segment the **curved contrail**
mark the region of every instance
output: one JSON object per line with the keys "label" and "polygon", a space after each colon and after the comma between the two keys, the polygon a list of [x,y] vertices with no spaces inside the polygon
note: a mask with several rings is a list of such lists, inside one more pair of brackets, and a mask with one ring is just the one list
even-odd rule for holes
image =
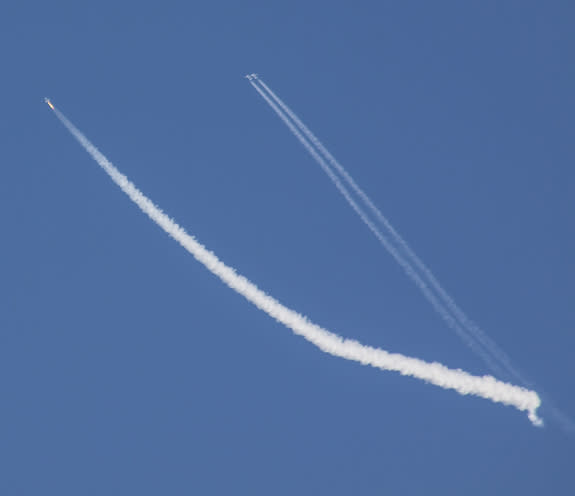
{"label": "curved contrail", "polygon": [[534,425],[542,426],[542,421],[536,414],[541,402],[536,392],[517,386],[499,381],[491,376],[474,376],[461,370],[453,370],[437,362],[432,363],[364,345],[354,340],[345,339],[311,322],[304,316],[288,308],[259,288],[253,283],[222,262],[215,254],[207,249],[164,213],[131,182],[56,108],[51,106],[57,117],[82,146],[132,201],[169,235],[179,243],[201,263],[228,286],[270,316],[327,353],[363,364],[417,378],[446,389],[452,389],[463,395],[474,395],[496,402],[512,406],[527,413],[529,418]]}

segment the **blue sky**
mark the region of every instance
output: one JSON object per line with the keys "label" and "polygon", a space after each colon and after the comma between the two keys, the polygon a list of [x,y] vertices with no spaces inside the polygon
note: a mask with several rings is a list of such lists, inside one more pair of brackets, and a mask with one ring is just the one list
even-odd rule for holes
{"label": "blue sky", "polygon": [[442,322],[401,270],[364,227],[310,157],[242,76],[255,71],[299,114],[357,180],[465,310],[512,358],[514,363],[567,414],[575,417],[575,307],[575,232],[571,218],[575,188],[573,22],[572,2],[312,2],[197,2],[102,2],[92,4],[23,2],[0,6],[3,102],[0,197],[4,229],[1,298],[0,394],[1,494],[442,494],[515,494],[568,493],[572,490],[575,437],[567,434],[540,408],[549,426],[537,430],[516,410],[325,355],[226,288],[131,204],[65,130],[41,99],[47,95],[145,193],[220,257],[284,303],[339,334],[393,351],[481,374],[490,372]]}

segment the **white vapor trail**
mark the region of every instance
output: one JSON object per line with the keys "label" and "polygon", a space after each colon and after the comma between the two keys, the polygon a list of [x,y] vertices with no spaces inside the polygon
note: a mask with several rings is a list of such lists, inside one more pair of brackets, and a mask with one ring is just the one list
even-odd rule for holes
{"label": "white vapor trail", "polygon": [[541,402],[536,392],[517,386],[499,381],[491,376],[474,376],[463,371],[450,369],[440,363],[430,363],[414,358],[363,345],[355,340],[345,339],[311,322],[307,318],[283,305],[233,269],[225,264],[212,252],[207,249],[165,214],[132,183],[58,110],[51,106],[58,118],[81,145],[135,204],[168,234],[178,242],[209,270],[231,288],[267,314],[309,341],[326,353],[385,370],[396,371],[403,375],[415,377],[446,389],[452,389],[464,395],[471,394],[516,408],[527,413],[529,418],[534,425],[542,425],[542,421],[536,414]]}
{"label": "white vapor trail", "polygon": [[[279,97],[265,82],[254,74],[251,82],[257,81],[268,95],[256,88],[261,95],[325,171],[351,206],[417,286],[443,319],[476,354],[480,356],[490,368],[494,372],[520,382],[525,387],[530,389],[534,387],[533,383],[525,378],[513,365],[508,355],[476,324],[460,309],[453,299],[441,285],[435,276],[394,228],[389,221],[348,172],[294,112]],[[560,410],[544,395],[546,407],[564,431],[575,434],[575,422]],[[385,229],[392,240],[388,240],[358,204],[330,167],[330,164],[341,177]],[[430,290],[435,291],[439,297],[439,301]],[[267,95],[271,96],[272,102]]]}
{"label": "white vapor trail", "polygon": [[[401,267],[409,278],[414,282],[434,309],[441,317],[476,354],[496,373],[502,373],[502,370],[489,352],[489,348],[485,349],[462,326],[453,316],[432,290],[436,286],[440,287],[434,278],[430,279],[432,287],[424,280],[402,253],[401,247],[408,247],[373,203],[341,166],[302,122],[261,79],[256,79],[262,86],[277,103],[277,104],[251,79],[250,83],[286,125],[294,135],[313,157],[344,197],[347,202]],[[371,209],[375,209],[384,220],[386,227],[390,227],[391,240],[385,236],[360,205],[356,202],[346,186],[335,173],[318,151],[322,153],[334,166],[356,193],[361,192],[360,197]],[[393,241],[397,242],[398,237],[402,243],[399,247],[394,246]],[[440,297],[445,293],[440,292]]]}

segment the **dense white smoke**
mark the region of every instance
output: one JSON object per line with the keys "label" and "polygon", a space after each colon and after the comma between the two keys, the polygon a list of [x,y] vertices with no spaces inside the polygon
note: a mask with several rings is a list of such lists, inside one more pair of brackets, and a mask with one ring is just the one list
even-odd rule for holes
{"label": "dense white smoke", "polygon": [[429,363],[424,361],[364,345],[356,341],[343,338],[311,322],[307,318],[283,305],[233,269],[225,264],[212,252],[207,249],[165,214],[132,183],[58,110],[51,106],[58,118],[83,147],[135,204],[167,233],[178,242],[209,270],[231,288],[243,296],[257,307],[327,353],[363,364],[417,378],[447,389],[452,389],[464,395],[471,394],[525,411],[533,424],[541,426],[542,422],[537,415],[540,399],[536,392],[500,381],[490,376],[477,377],[460,370],[450,369],[440,363]]}

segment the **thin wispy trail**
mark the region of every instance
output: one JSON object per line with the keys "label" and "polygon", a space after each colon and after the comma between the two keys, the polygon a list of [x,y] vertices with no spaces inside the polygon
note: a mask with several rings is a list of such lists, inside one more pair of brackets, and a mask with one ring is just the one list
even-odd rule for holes
{"label": "thin wispy trail", "polygon": [[[394,228],[380,210],[346,170],[296,114],[277,95],[265,82],[258,77],[257,80],[279,106],[292,120],[305,136],[341,176],[375,216],[390,235],[392,240],[415,266],[426,280],[426,284],[436,292],[447,310],[440,312],[444,320],[450,312],[457,319],[469,337],[463,339],[469,347],[474,340],[480,345],[473,347],[476,353],[481,346],[485,349],[487,353],[479,354],[494,372],[499,373],[504,369],[505,375],[510,376],[526,385],[530,384],[512,364],[508,356],[479,326],[470,320],[467,316],[457,305],[454,300],[441,285],[430,269],[423,262]],[[447,322],[453,329],[453,324]],[[421,289],[422,285],[416,282]],[[459,331],[458,334],[463,337]]]}
{"label": "thin wispy trail", "polygon": [[[476,324],[460,309],[453,299],[441,285],[435,276],[394,228],[380,210],[347,171],[305,124],[261,78],[257,77],[249,81],[254,85],[254,80],[258,82],[267,94],[260,93],[266,101],[301,142],[309,141],[306,147],[342,193],[346,199],[397,262],[401,265],[444,320],[475,353],[480,356],[490,369],[501,377],[516,381],[528,389],[534,388],[535,384],[527,379],[512,363],[510,357]],[[547,411],[564,431],[571,434],[575,434],[575,421],[556,406],[547,395],[542,394]],[[391,241],[381,232],[357,203],[344,184],[339,181],[339,176],[343,179],[391,236]],[[409,258],[409,262],[402,261],[404,254]],[[435,297],[435,293],[440,296],[441,303]],[[426,281],[421,281],[420,272]],[[430,295],[429,287],[435,292]],[[332,167],[340,175],[334,174]],[[271,96],[272,103],[267,95]],[[411,264],[415,265],[417,272]]]}
{"label": "thin wispy trail", "polygon": [[[344,197],[347,202],[401,267],[409,278],[415,283],[428,301],[450,328],[454,330],[472,351],[482,358],[493,372],[500,375],[505,375],[504,371],[486,350],[463,328],[410,263],[403,255],[400,248],[395,246],[388,237],[384,235],[360,205],[354,199],[349,190],[310,142],[294,124],[300,122],[302,131],[307,130],[306,134],[313,135],[289,109],[287,114],[282,111],[288,107],[281,102],[281,109],[252,79],[250,83],[286,125],[294,135],[313,157]],[[294,122],[290,120],[289,116],[295,116]],[[273,97],[273,92],[264,85]],[[277,103],[282,101],[275,95]],[[257,81],[264,84],[259,78]],[[314,137],[316,143],[320,142]]]}
{"label": "thin wispy trail", "polygon": [[540,399],[536,392],[517,386],[499,381],[491,376],[474,376],[463,371],[450,369],[439,363],[430,363],[414,358],[388,352],[384,350],[363,345],[355,340],[345,339],[311,322],[307,318],[283,305],[223,262],[165,214],[132,183],[58,110],[51,105],[57,117],[82,146],[132,201],[168,234],[178,242],[200,262],[227,285],[270,316],[315,345],[326,353],[384,370],[396,371],[403,375],[415,377],[446,389],[452,389],[464,395],[474,395],[496,402],[512,406],[526,413],[533,424],[538,426],[542,425],[542,421],[537,415],[537,409],[540,405]]}

